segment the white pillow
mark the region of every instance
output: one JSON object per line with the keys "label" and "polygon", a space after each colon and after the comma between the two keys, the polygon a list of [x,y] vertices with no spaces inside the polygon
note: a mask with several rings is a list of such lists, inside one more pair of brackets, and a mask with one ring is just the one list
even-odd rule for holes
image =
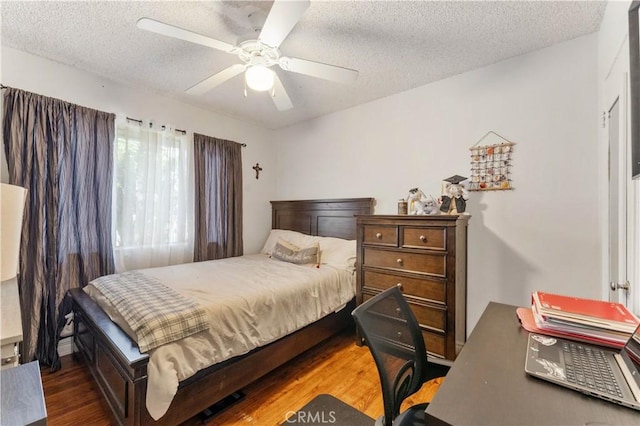
{"label": "white pillow", "polygon": [[261,251],[264,254],[270,255],[279,239],[283,239],[299,247],[306,247],[311,245],[317,241],[317,237],[310,236],[299,232],[288,230],[272,229]]}
{"label": "white pillow", "polygon": [[346,240],[338,238],[328,237],[320,237],[319,240],[321,252],[321,263],[331,265],[335,267],[352,271],[355,269],[357,250],[356,240]]}

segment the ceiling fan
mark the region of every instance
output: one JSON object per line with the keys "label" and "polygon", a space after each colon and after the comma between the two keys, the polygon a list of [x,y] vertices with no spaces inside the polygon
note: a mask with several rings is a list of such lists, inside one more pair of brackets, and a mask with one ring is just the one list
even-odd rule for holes
{"label": "ceiling fan", "polygon": [[226,81],[244,72],[246,86],[256,91],[270,91],[276,108],[281,111],[291,109],[293,105],[276,73],[270,68],[277,64],[281,69],[341,83],[352,83],[358,78],[358,71],[341,67],[298,58],[282,56],[278,48],[300,19],[309,5],[309,0],[289,1],[275,0],[257,39],[253,36],[240,38],[235,45],[168,24],[148,18],[142,18],[137,21],[138,28],[220,50],[238,56],[242,63],[235,64],[205,79],[185,91],[190,94],[201,95]]}

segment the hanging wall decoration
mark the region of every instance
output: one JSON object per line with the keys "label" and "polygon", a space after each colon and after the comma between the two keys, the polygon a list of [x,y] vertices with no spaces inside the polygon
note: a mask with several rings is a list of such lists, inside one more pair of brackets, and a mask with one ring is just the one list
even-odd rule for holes
{"label": "hanging wall decoration", "polygon": [[257,164],[251,169],[255,170],[256,173],[255,178],[258,179],[259,179],[259,174],[263,169],[264,168],[260,167],[259,163],[255,163]]}
{"label": "hanging wall decoration", "polygon": [[[509,190],[513,189],[512,183],[510,178],[511,170],[511,162],[513,150],[515,143],[512,142],[492,131],[489,131],[470,148],[471,154],[471,176],[469,180],[468,191],[480,191]],[[486,145],[480,144],[490,135],[498,138],[502,142]]]}

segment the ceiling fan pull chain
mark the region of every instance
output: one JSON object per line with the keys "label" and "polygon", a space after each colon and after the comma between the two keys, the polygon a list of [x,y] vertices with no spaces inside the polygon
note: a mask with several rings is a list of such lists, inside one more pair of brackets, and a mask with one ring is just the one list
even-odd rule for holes
{"label": "ceiling fan pull chain", "polygon": [[246,99],[247,95],[247,87],[246,80],[244,80],[244,96]]}

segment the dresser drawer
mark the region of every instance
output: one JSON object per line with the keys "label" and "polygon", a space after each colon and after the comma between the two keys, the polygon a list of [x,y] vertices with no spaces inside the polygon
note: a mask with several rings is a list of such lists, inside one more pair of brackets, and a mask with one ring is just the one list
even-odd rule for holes
{"label": "dresser drawer", "polygon": [[418,253],[381,250],[374,248],[365,248],[363,251],[363,265],[376,267],[387,268],[404,271],[428,274],[440,277],[446,277],[446,253]]}
{"label": "dresser drawer", "polygon": [[364,270],[363,275],[363,289],[373,289],[381,291],[392,287],[401,284],[405,295],[409,295],[441,303],[446,303],[446,281],[435,280],[437,279],[407,277],[399,275]]}
{"label": "dresser drawer", "polygon": [[402,227],[402,247],[407,248],[420,248],[436,250],[446,250],[446,228],[442,227],[427,228],[411,227]]}
{"label": "dresser drawer", "polygon": [[9,343],[1,347],[1,354],[0,367],[16,366],[19,364],[18,345],[17,343]]}
{"label": "dresser drawer", "polygon": [[[446,358],[446,340],[443,334],[427,329],[421,326],[423,338],[427,352],[431,355],[443,358]],[[395,335],[397,330],[390,324],[388,320],[385,320],[376,325],[375,328],[379,334],[391,333]],[[422,321],[420,319],[421,313],[416,310],[416,305],[410,304],[411,307],[422,326]],[[409,336],[399,336],[406,344],[411,344],[411,340]],[[374,295],[368,294],[363,295],[365,301],[369,300]],[[389,311],[388,315],[395,317],[399,314],[395,311]]]}
{"label": "dresser drawer", "polygon": [[[409,301],[409,305],[421,327],[428,327],[440,332],[444,333],[446,329],[446,308],[440,308],[415,304]],[[374,294],[363,294],[363,302],[365,302],[374,296]],[[395,312],[389,312],[389,315],[395,316]]]}
{"label": "dresser drawer", "polygon": [[[367,316],[368,327],[373,334],[380,336],[385,336],[409,346],[413,345],[413,338],[408,328],[407,322],[405,320],[406,316],[401,311],[396,303],[390,303],[386,302],[376,304],[373,310]],[[363,295],[365,302],[372,298],[376,293]]]}
{"label": "dresser drawer", "polygon": [[444,333],[446,330],[446,310],[439,308],[420,305],[409,303],[420,325],[435,329]]}
{"label": "dresser drawer", "polygon": [[16,344],[12,343],[10,343],[5,345],[1,346],[1,357],[4,358],[12,357],[16,355],[17,351],[16,347],[17,343]]}
{"label": "dresser drawer", "polygon": [[398,243],[398,230],[396,226],[374,225],[363,225],[363,242],[366,244],[372,244],[397,247]]}
{"label": "dresser drawer", "polygon": [[442,358],[446,358],[445,341],[445,336],[441,335],[431,332],[424,330],[422,332],[426,348],[429,355],[433,355]]}

